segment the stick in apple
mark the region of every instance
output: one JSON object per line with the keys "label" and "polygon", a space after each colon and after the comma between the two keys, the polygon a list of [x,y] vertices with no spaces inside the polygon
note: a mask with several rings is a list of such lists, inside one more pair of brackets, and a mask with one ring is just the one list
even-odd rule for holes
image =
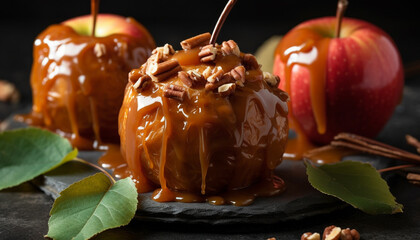
{"label": "stick in apple", "polygon": [[209,44],[215,44],[221,28],[225,21],[228,15],[235,4],[237,0],[229,0],[229,1],[225,7],[216,24],[211,37],[210,40]]}
{"label": "stick in apple", "polygon": [[348,1],[346,0],[339,0],[338,3],[336,15],[336,27],[335,36],[336,38],[340,38],[341,27],[342,19],[344,15],[345,10],[346,10],[348,5]]}
{"label": "stick in apple", "polygon": [[95,37],[96,26],[97,16],[99,8],[99,0],[91,0],[91,14],[93,22],[91,37]]}

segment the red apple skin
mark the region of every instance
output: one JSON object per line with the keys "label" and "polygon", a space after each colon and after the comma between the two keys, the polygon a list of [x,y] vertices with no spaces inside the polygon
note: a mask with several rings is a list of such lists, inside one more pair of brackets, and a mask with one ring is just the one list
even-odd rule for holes
{"label": "red apple skin", "polygon": [[[344,18],[342,24],[341,37],[331,39],[327,54],[325,91],[326,107],[326,131],[324,135],[318,133],[311,103],[310,88],[310,76],[308,68],[302,65],[296,65],[292,68],[290,84],[291,110],[301,128],[311,142],[321,144],[328,144],[335,135],[341,132],[349,132],[373,138],[381,131],[393,113],[394,109],[400,103],[404,83],[403,66],[399,52],[391,38],[383,31],[377,27],[365,21],[348,18]],[[335,30],[335,17],[325,17],[307,21],[295,27],[291,32],[299,28],[310,28],[316,33],[331,36],[324,36],[331,38]],[[281,60],[279,52],[276,50],[273,72],[282,79],[279,88],[285,89],[285,63]]]}

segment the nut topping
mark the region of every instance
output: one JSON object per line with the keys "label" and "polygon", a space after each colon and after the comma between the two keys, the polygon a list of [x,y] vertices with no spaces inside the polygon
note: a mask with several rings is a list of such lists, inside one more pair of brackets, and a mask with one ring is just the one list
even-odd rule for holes
{"label": "nut topping", "polygon": [[205,63],[208,62],[214,61],[216,57],[218,51],[217,48],[210,44],[201,48],[200,52],[199,53],[200,61]]}
{"label": "nut topping", "polygon": [[185,40],[180,43],[182,48],[182,49],[187,50],[193,49],[193,48],[205,45],[208,45],[211,37],[211,34],[209,33],[205,33],[201,34]]}
{"label": "nut topping", "polygon": [[94,52],[97,57],[99,58],[105,55],[106,53],[106,46],[104,44],[100,43],[96,43],[93,49]]}
{"label": "nut topping", "polygon": [[224,72],[222,68],[217,68],[216,72],[212,73],[207,79],[207,80],[209,83],[213,83],[219,81],[222,76],[223,76]]}
{"label": "nut topping", "polygon": [[142,75],[137,81],[137,82],[133,84],[133,87],[138,91],[136,92],[141,92],[149,87],[151,83],[151,77],[148,75]]}
{"label": "nut topping", "polygon": [[229,83],[235,83],[235,81],[232,76],[228,73],[226,74],[224,74],[220,79],[220,80],[213,82],[209,82],[205,85],[205,89],[208,90],[214,90],[218,88],[220,86]]}
{"label": "nut topping", "polygon": [[268,85],[272,86],[270,87],[275,87],[277,88],[280,82],[280,78],[279,77],[268,72],[263,72],[263,77],[265,82],[266,81]]}
{"label": "nut topping", "polygon": [[232,40],[228,40],[230,41],[224,41],[222,44],[222,48],[221,48],[223,55],[235,55],[239,57],[240,55],[240,50],[236,42]]}
{"label": "nut topping", "polygon": [[242,66],[238,66],[236,67],[230,71],[231,76],[235,79],[238,85],[243,86],[243,85],[245,81],[245,68]]}
{"label": "nut topping", "polygon": [[236,88],[236,84],[234,83],[226,83],[228,84],[224,84],[219,87],[218,88],[218,93],[223,97],[227,96],[233,93],[234,93],[234,92]]}
{"label": "nut topping", "polygon": [[307,232],[308,233],[304,233],[301,237],[301,240],[320,240],[320,235],[319,233],[315,233]]}
{"label": "nut topping", "polygon": [[325,228],[323,235],[323,240],[339,240],[341,236],[341,228],[333,225]]}
{"label": "nut topping", "polygon": [[151,63],[149,68],[148,69],[148,74],[155,75],[155,76],[167,71],[168,71],[178,66],[179,66],[179,64],[177,60],[173,59],[159,63],[153,62]]}
{"label": "nut topping", "polygon": [[254,55],[250,54],[244,54],[243,56],[242,63],[247,70],[252,70],[259,69],[260,67],[257,61],[257,60]]}
{"label": "nut topping", "polygon": [[190,70],[186,72],[184,71],[182,71],[178,72],[178,76],[183,83],[187,86],[191,88],[196,88],[205,84],[206,80],[202,74],[195,70]]}
{"label": "nut topping", "polygon": [[186,92],[185,88],[181,86],[172,84],[167,84],[169,85],[165,85],[163,92],[164,97],[176,99],[176,100],[181,101],[185,98]]}
{"label": "nut topping", "polygon": [[175,51],[172,46],[172,45],[166,43],[163,47],[158,47],[152,51],[152,54],[156,54],[158,57],[158,62],[162,61],[166,61],[169,57],[175,53]]}

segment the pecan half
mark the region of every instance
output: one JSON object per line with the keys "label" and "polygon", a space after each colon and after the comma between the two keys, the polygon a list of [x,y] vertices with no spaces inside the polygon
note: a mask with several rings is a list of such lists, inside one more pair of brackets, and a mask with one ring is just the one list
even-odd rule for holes
{"label": "pecan half", "polygon": [[199,53],[200,61],[205,63],[208,62],[214,61],[217,55],[218,49],[212,45],[210,44],[201,48],[200,52]]}
{"label": "pecan half", "polygon": [[223,75],[224,73],[223,69],[221,68],[215,68],[217,69],[213,69],[213,71],[211,75],[207,78],[207,80],[209,83],[213,83],[219,81]]}
{"label": "pecan half", "polygon": [[211,34],[207,32],[182,41],[181,44],[180,42],[182,48],[185,50],[189,50],[199,46],[208,45],[211,37]]}
{"label": "pecan half", "polygon": [[341,236],[341,228],[333,225],[326,227],[323,234],[323,240],[339,240]]}
{"label": "pecan half", "polygon": [[226,83],[228,84],[224,84],[218,87],[218,93],[223,97],[231,95],[233,92],[234,94],[234,92],[236,88],[236,84],[234,83]]}
{"label": "pecan half", "polygon": [[218,88],[220,86],[229,83],[235,83],[235,81],[232,76],[228,73],[226,74],[224,74],[220,79],[220,80],[213,82],[207,82],[206,86],[205,84],[205,89],[208,90],[214,90]]}
{"label": "pecan half", "polygon": [[202,74],[195,70],[190,70],[186,72],[184,71],[182,71],[178,72],[178,76],[183,83],[187,86],[191,88],[196,88],[202,86],[206,83],[206,80]]}
{"label": "pecan half", "polygon": [[175,99],[179,101],[183,101],[185,97],[186,93],[186,91],[184,87],[177,85],[171,84],[169,84],[165,86],[163,90],[163,96],[169,98]]}
{"label": "pecan half", "polygon": [[360,239],[360,235],[358,231],[354,229],[346,228],[341,230],[341,235],[340,240],[358,240]]}
{"label": "pecan half", "polygon": [[242,59],[242,63],[245,67],[248,70],[252,70],[259,69],[260,67],[257,61],[257,60],[254,55],[250,54],[244,54]]}
{"label": "pecan half", "polygon": [[152,62],[148,63],[146,70],[146,73],[151,76],[153,81],[160,82],[166,79],[182,70],[181,66],[180,66],[178,61],[174,59],[166,61],[160,63]]}
{"label": "pecan half", "polygon": [[240,50],[236,42],[232,40],[228,40],[230,41],[226,41],[222,42],[222,46],[221,48],[223,55],[235,55],[239,57],[240,55]]}
{"label": "pecan half", "polygon": [[169,57],[175,53],[175,51],[172,46],[172,45],[166,43],[163,47],[158,47],[152,51],[152,54],[156,54],[160,57],[157,58],[160,58],[159,61],[166,61]]}
{"label": "pecan half", "polygon": [[139,93],[147,89],[151,84],[152,80],[150,76],[148,75],[142,75],[137,81],[137,82],[133,84],[133,86]]}
{"label": "pecan half", "polygon": [[238,66],[236,67],[230,71],[230,73],[235,80],[236,80],[237,84],[243,86],[243,85],[245,81],[245,70],[244,66]]}
{"label": "pecan half", "polygon": [[269,86],[277,88],[280,82],[280,78],[276,75],[274,75],[268,72],[263,72],[263,77],[264,81],[266,81],[268,85],[271,85]]}
{"label": "pecan half", "polygon": [[302,240],[320,240],[320,234],[318,233],[314,233],[309,232],[302,234],[301,239]]}

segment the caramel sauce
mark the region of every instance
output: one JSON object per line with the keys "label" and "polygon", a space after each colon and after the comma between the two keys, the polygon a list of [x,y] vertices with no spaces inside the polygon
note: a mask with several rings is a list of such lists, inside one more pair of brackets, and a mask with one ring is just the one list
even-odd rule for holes
{"label": "caramel sauce", "polygon": [[[148,36],[137,37],[126,34],[115,34],[105,37],[97,37],[81,35],[67,25],[61,24],[50,26],[39,35],[35,41],[33,53],[34,57],[31,74],[31,84],[33,95],[33,105],[31,114],[17,116],[17,120],[24,121],[29,124],[39,126],[56,132],[69,139],[74,146],[80,149],[106,149],[105,143],[119,143],[118,128],[118,114],[123,99],[125,87],[127,83],[127,75],[130,70],[140,66],[149,56],[154,45],[152,38]],[[101,21],[101,15],[98,15],[98,21]]]}
{"label": "caramel sauce", "polygon": [[[132,82],[128,83],[119,117],[119,131],[121,139],[121,154],[126,164],[125,174],[136,180],[137,189],[140,193],[153,191],[152,198],[156,201],[202,202],[206,201],[215,205],[228,203],[240,206],[251,204],[256,196],[269,196],[279,194],[284,190],[284,183],[276,185],[273,176],[274,169],[281,162],[288,134],[287,105],[288,94],[278,89],[268,86],[263,79],[261,69],[247,70],[245,86],[237,88],[235,94],[228,97],[222,97],[217,93],[201,89],[187,88],[188,97],[181,102],[163,96],[163,89],[166,84],[184,85],[176,75],[162,82],[153,82],[150,87],[139,94],[133,87]],[[201,63],[198,54],[199,50],[195,49],[178,51],[169,58],[177,59],[185,72],[192,69],[202,72],[209,66],[213,68],[220,67],[226,72],[241,64],[241,58],[234,55],[218,56],[214,65]],[[121,161],[106,153],[100,162],[105,166],[124,165]],[[114,148],[110,151],[119,151]]]}
{"label": "caramel sauce", "polygon": [[[281,82],[281,86],[286,92],[290,93],[291,100],[288,104],[290,109],[292,109],[293,94],[291,91],[291,76],[295,66],[306,68],[310,76],[310,102],[313,113],[313,117],[317,125],[317,131],[321,134],[325,133],[327,124],[326,119],[325,87],[327,55],[330,39],[316,33],[312,29],[302,28],[294,31],[284,37],[276,50],[276,57],[279,57],[285,64],[280,72],[284,70],[284,81]],[[294,130],[296,134],[296,138],[289,140],[286,149],[284,157],[288,159],[300,160],[305,152],[315,148],[316,146],[308,140],[303,132],[302,127],[295,117],[293,111],[289,111],[290,128]]]}

